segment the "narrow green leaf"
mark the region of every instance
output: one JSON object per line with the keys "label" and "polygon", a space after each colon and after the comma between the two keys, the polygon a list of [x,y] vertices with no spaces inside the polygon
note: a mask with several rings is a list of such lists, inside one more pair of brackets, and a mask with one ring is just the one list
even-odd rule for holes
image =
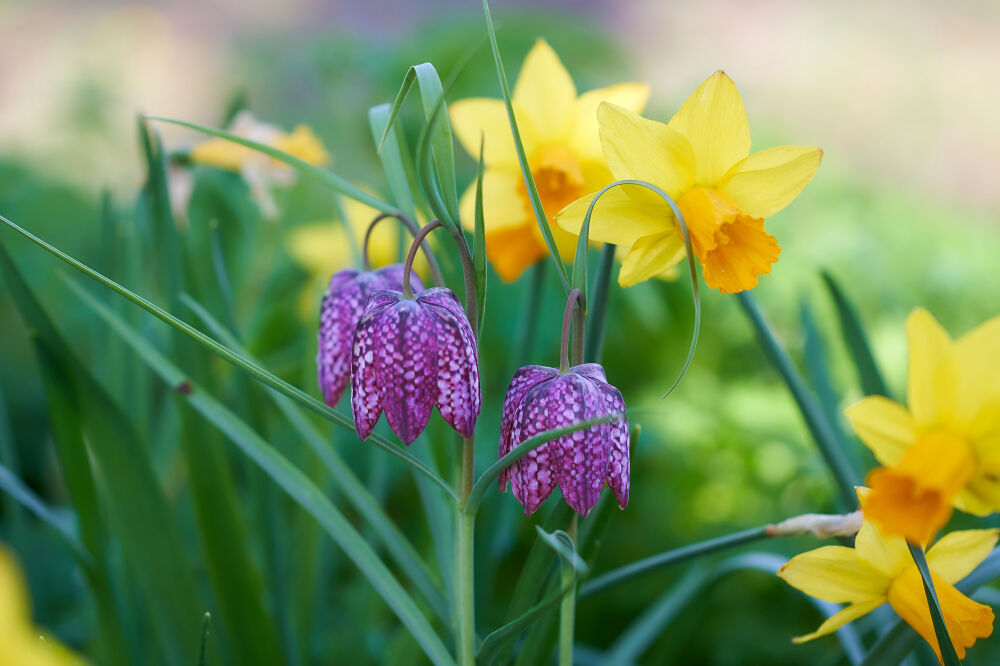
{"label": "narrow green leaf", "polygon": [[548,532],[536,524],[535,529],[542,541],[556,552],[564,562],[565,562],[581,575],[587,573],[588,567],[586,563],[577,552],[573,541],[569,534],[562,530],[556,530],[552,532]]}
{"label": "narrow green leaf", "polygon": [[140,116],[138,120],[138,128],[147,170],[146,181],[143,187],[141,197],[147,208],[147,214],[152,226],[153,246],[156,251],[147,255],[154,263],[156,274],[166,276],[167,295],[172,308],[176,305],[176,300],[183,288],[183,282],[180,243],[171,208],[164,155],[161,141],[158,136],[148,125],[146,119]]}
{"label": "narrow green leaf", "polygon": [[206,612],[203,617],[199,650],[198,666],[206,666],[206,654],[208,639],[210,635],[211,617],[211,613]]}
{"label": "narrow green leaf", "polygon": [[804,333],[803,358],[807,375],[825,416],[837,440],[846,453],[848,440],[844,431],[840,424],[840,408],[839,399],[833,386],[822,334],[817,326],[810,306],[804,300],[800,307],[800,318]]}
{"label": "narrow green leaf", "polygon": [[533,177],[523,144],[514,111],[511,93],[501,57],[493,23],[487,0],[483,0],[483,8],[486,25],[497,73],[522,174],[532,208],[551,256],[558,270],[560,278],[567,293],[572,289],[569,274],[563,261],[553,235]]}
{"label": "narrow green leaf", "polygon": [[77,536],[72,521],[55,513],[17,477],[8,469],[0,464],[0,491],[1,489],[54,531],[57,536],[71,549],[84,566],[93,566],[92,558]]}
{"label": "narrow green leaf", "polygon": [[313,178],[335,191],[383,212],[396,213],[397,209],[358,188],[345,179],[328,170],[313,165],[295,156],[267,145],[221,130],[180,120],[146,115],[147,119],[178,125],[220,138],[226,139],[265,154],[292,167],[301,175]]}
{"label": "narrow green leaf", "polygon": [[859,479],[839,441],[817,402],[805,383],[784,346],[780,341],[749,291],[737,293],[737,298],[754,327],[759,343],[789,389],[834,479],[840,494],[840,501],[845,509],[852,510],[858,505],[854,487],[859,484]]}
{"label": "narrow green leaf", "polygon": [[379,142],[379,156],[394,202],[401,212],[412,220],[416,220],[415,204],[402,152],[403,140],[402,134],[389,124],[390,114],[390,105],[383,104],[370,108],[368,114],[370,127],[375,141]]}
{"label": "narrow green leaf", "polygon": [[[0,215],[0,220],[16,231],[74,268],[113,290],[168,324],[179,330],[226,361],[248,372],[262,383],[275,389],[335,424],[353,431],[354,427],[351,417],[344,415],[246,359],[142,297],[134,293],[54,247]],[[401,459],[442,487],[457,501],[457,496],[451,486],[432,470],[402,447],[373,433],[367,441]]]}
{"label": "narrow green leaf", "polygon": [[189,405],[221,431],[245,455],[257,465],[300,506],[316,519],[377,590],[424,649],[426,655],[436,664],[454,664],[450,655],[412,599],[348,520],[303,473],[263,440],[256,432],[201,387],[188,379],[186,375],[110,309],[70,279],[66,282],[82,301],[107,323],[169,386],[186,386],[181,394]]}
{"label": "narrow green leaf", "polygon": [[[341,488],[344,497],[373,529],[397,564],[445,623],[450,622],[450,611],[439,582],[401,531],[385,513],[378,501],[357,477],[337,451],[289,398],[269,388],[268,393],[271,399],[314,454],[318,457],[335,482]],[[232,333],[224,328],[203,306],[188,295],[183,295],[182,300],[205,324],[211,332],[230,347],[245,357],[252,359]]]}
{"label": "narrow green leaf", "polygon": [[528,438],[514,448],[507,454],[484,471],[472,488],[465,508],[465,512],[475,512],[487,488],[492,484],[502,471],[533,450],[548,442],[568,434],[589,428],[595,425],[617,421],[625,417],[623,413],[614,413],[581,421],[572,425],[551,429]]}
{"label": "narrow green leaf", "polygon": [[922,547],[908,544],[910,552],[920,574],[930,611],[931,618],[944,666],[957,666],[961,665],[948,631],[933,583],[924,552]]}
{"label": "narrow green leaf", "polygon": [[616,245],[606,243],[603,247],[600,258],[592,292],[592,299],[588,304],[588,327],[585,346],[585,361],[599,363],[602,356],[606,330],[606,319],[611,277],[616,249]]}
{"label": "narrow green leaf", "polygon": [[871,349],[863,326],[855,308],[837,282],[829,272],[823,271],[821,276],[835,304],[843,338],[850,352],[856,367],[863,392],[867,395],[880,395],[891,397],[886,384],[878,367]]}
{"label": "narrow green leaf", "polygon": [[478,164],[475,197],[475,216],[473,262],[476,284],[477,303],[479,312],[479,325],[478,330],[482,330],[485,317],[485,302],[487,286],[487,264],[486,249],[485,226],[483,204],[484,150],[484,136],[481,140]]}

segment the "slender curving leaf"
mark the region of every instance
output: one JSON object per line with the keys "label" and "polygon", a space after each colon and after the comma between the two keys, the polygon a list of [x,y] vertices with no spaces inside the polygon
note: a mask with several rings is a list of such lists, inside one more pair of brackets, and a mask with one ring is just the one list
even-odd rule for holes
{"label": "slender curving leaf", "polygon": [[479,323],[478,330],[482,330],[485,317],[485,302],[487,286],[487,272],[486,241],[483,202],[484,152],[484,136],[481,140],[478,164],[475,197],[475,222],[474,233],[473,266],[476,283],[477,304],[479,313]]}
{"label": "slender curving leaf", "polygon": [[0,464],[0,489],[15,500],[43,523],[52,529],[55,534],[67,545],[81,563],[87,567],[93,566],[92,558],[76,534],[72,520],[67,520],[68,515],[59,515],[51,509],[28,487],[6,467]]}
{"label": "slender curving leaf", "polygon": [[400,211],[412,220],[416,220],[416,210],[403,153],[405,146],[402,133],[390,125],[391,107],[386,103],[370,108],[368,114],[370,127],[375,141],[379,143],[379,156],[393,199]]}
{"label": "slender curving leaf", "polygon": [[936,593],[923,548],[912,544],[908,544],[911,555],[920,574],[941,656],[944,666],[962,666],[960,662],[943,616],[942,610]]}
{"label": "slender curving leaf", "polygon": [[[248,372],[262,383],[275,389],[335,424],[353,431],[354,427],[352,418],[342,414],[255,364],[159,307],[42,240],[1,215],[0,220],[19,233],[77,270],[118,293],[166,323],[174,327],[228,362]],[[448,483],[422,462],[403,448],[376,434],[372,434],[367,441],[403,460],[443,488],[457,502],[457,495]]]}
{"label": "slender curving leaf", "polygon": [[606,330],[606,319],[611,276],[616,249],[616,245],[605,243],[602,249],[592,292],[592,300],[588,305],[588,329],[585,338],[585,362],[594,362],[599,363],[602,356]]}
{"label": "slender curving leaf", "polygon": [[358,188],[342,177],[330,171],[311,164],[295,156],[267,145],[221,130],[185,121],[155,116],[146,116],[146,119],[178,125],[239,144],[265,154],[292,167],[300,174],[317,180],[333,190],[382,212],[396,213],[397,209]]}
{"label": "slender curving leaf", "polygon": [[850,352],[858,373],[863,392],[867,395],[880,395],[891,397],[887,386],[882,376],[870,347],[867,336],[857,311],[830,272],[822,271],[821,276],[835,304],[843,338]]}
{"label": "slender curving leaf", "polygon": [[170,386],[186,386],[182,394],[189,405],[216,427],[245,455],[257,465],[298,504],[318,521],[382,596],[435,664],[453,664],[454,660],[413,600],[354,527],[311,480],[266,442],[242,420],[194,382],[108,307],[68,277],[66,282],[81,300],[99,316]]}

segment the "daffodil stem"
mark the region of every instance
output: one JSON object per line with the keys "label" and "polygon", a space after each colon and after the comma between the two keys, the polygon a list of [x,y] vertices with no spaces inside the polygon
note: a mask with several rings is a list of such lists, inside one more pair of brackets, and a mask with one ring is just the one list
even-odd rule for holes
{"label": "daffodil stem", "polygon": [[433,220],[420,229],[415,235],[404,264],[403,281],[403,297],[409,299],[413,297],[411,282],[412,265],[415,259],[417,252],[426,236],[433,230],[442,226],[442,223],[438,220]]}
{"label": "daffodil stem", "polygon": [[567,372],[570,367],[570,330],[574,329],[573,360],[573,365],[578,364],[581,360],[583,348],[583,314],[582,293],[580,289],[574,288],[568,294],[563,323],[560,353],[560,372]]}
{"label": "daffodil stem", "polygon": [[455,605],[456,631],[456,651],[459,666],[470,666],[474,664],[475,656],[474,556],[474,527],[476,511],[465,511],[473,487],[474,475],[474,439],[466,438],[463,442],[459,484],[460,490],[460,501],[456,508]]}
{"label": "daffodil stem", "polygon": [[789,389],[836,483],[844,508],[852,510],[858,506],[854,488],[860,482],[855,471],[838,442],[835,434],[816,400],[796,368],[789,354],[749,291],[737,293],[737,299],[753,325],[758,339],[766,354],[781,376]]}
{"label": "daffodil stem", "polygon": [[605,326],[610,280],[616,248],[614,244],[606,243],[602,250],[591,298],[588,304],[588,315],[589,319],[586,338],[585,351],[583,361],[588,362],[600,363],[603,351],[605,336]]}
{"label": "daffodil stem", "polygon": [[[376,226],[382,221],[388,218],[396,219],[415,239],[421,231],[411,219],[401,213],[381,213],[369,223],[363,241],[361,253],[361,261],[363,270],[368,271],[372,269],[369,257],[369,247],[372,234]],[[435,256],[427,243],[423,243],[421,247],[427,259],[429,270],[436,286],[441,287],[445,285],[442,273]]]}
{"label": "daffodil stem", "polygon": [[[563,562],[561,576],[563,589],[567,590],[562,599],[560,611],[559,648],[559,666],[573,666],[573,652],[575,617],[576,590],[575,581],[576,572],[571,564]],[[577,543],[578,525],[578,515],[574,513],[569,526],[567,532],[575,547]]]}

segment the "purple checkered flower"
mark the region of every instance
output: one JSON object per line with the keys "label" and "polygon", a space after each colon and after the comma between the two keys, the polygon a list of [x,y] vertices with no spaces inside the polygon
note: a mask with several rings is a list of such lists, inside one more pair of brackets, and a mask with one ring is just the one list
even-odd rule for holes
{"label": "purple checkered flower", "polygon": [[445,421],[466,438],[472,436],[481,403],[476,340],[462,306],[453,292],[446,288],[430,288],[408,299],[400,291],[386,290],[375,292],[370,298],[354,334],[352,361],[352,402],[357,435],[363,440],[369,436],[384,409],[389,426],[407,445],[415,440],[426,427],[432,408],[436,405]]}
{"label": "purple checkered flower", "polygon": [[[317,367],[319,385],[326,403],[331,407],[337,404],[350,380],[351,365],[350,358],[355,330],[371,294],[384,289],[402,289],[403,264],[395,264],[373,271],[343,270],[333,275],[322,301],[318,339]],[[423,288],[418,278],[414,276],[410,279],[418,289]]]}
{"label": "purple checkered flower", "polygon": [[[597,425],[552,440],[531,451],[499,475],[500,490],[505,490],[510,482],[514,494],[524,507],[526,516],[534,513],[558,484],[568,505],[582,516],[587,516],[596,504],[605,482],[610,486],[621,509],[628,504],[630,470],[628,422],[624,419]],[[620,392],[608,383],[603,369],[599,364],[589,363],[572,367],[567,371],[541,366],[526,366],[517,371],[512,379],[503,405],[499,454],[500,458],[529,438],[545,431],[614,413],[625,413],[624,401]]]}

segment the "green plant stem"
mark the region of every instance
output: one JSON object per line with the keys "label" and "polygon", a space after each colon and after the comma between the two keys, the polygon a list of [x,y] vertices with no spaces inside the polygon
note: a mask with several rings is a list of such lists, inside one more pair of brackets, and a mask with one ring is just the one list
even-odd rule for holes
{"label": "green plant stem", "polygon": [[605,243],[600,258],[590,301],[587,305],[588,309],[589,323],[586,338],[584,361],[589,362],[599,363],[602,355],[605,337],[605,326],[607,305],[610,286],[610,280],[616,248],[615,244]]}
{"label": "green plant stem", "polygon": [[469,497],[472,491],[474,478],[474,438],[465,438],[463,442],[460,475],[460,503],[457,507],[456,516],[455,596],[456,638],[456,650],[458,665],[463,666],[471,666],[475,660],[475,616],[474,593],[474,528],[476,511],[466,511]]}
{"label": "green plant stem", "polygon": [[581,586],[579,593],[580,598],[592,595],[607,588],[666,566],[693,559],[708,554],[749,543],[769,537],[768,526],[762,526],[671,550],[634,562],[597,577]]}
{"label": "green plant stem", "polygon": [[[573,652],[576,596],[576,589],[575,580],[576,574],[572,566],[563,562],[561,575],[563,589],[567,590],[562,600],[560,610],[559,649],[559,666],[573,666]],[[579,516],[574,513],[567,532],[575,547],[577,541]]]}
{"label": "green plant stem", "polygon": [[858,505],[854,487],[859,484],[859,479],[841,447],[834,432],[813,395],[797,370],[790,356],[749,291],[737,293],[737,299],[753,324],[760,344],[788,387],[835,481],[845,508],[853,510]]}

